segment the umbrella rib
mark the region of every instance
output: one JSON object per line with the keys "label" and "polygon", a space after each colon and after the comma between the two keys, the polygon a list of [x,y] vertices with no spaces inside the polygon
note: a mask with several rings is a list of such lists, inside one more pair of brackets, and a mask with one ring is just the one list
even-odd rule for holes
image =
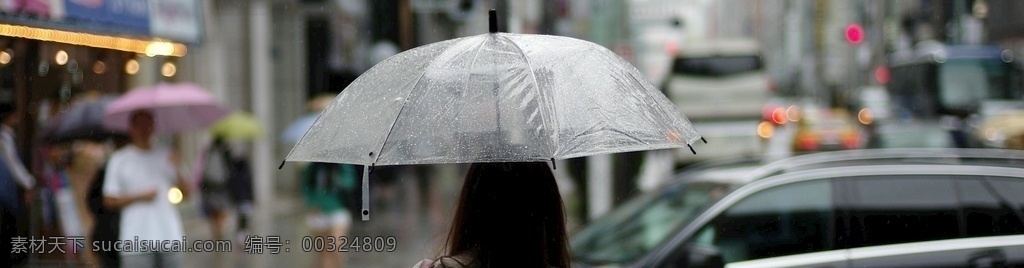
{"label": "umbrella rib", "polygon": [[[651,94],[641,94],[645,98],[649,100],[653,104],[657,107],[660,112],[667,115],[670,114],[674,114],[668,111],[661,105],[657,105],[658,101],[651,96]],[[600,56],[598,57],[605,61],[610,63],[605,66],[619,66],[612,62],[614,59],[605,54],[600,53],[600,51],[594,51]],[[643,81],[639,80],[634,74],[634,73],[627,69],[627,75],[632,79],[634,83],[640,85],[640,87],[645,89]],[[686,140],[686,144],[692,144],[699,138],[699,134],[696,137]]]}
{"label": "umbrella rib", "polygon": [[[487,40],[486,38],[476,47],[478,48],[474,51],[473,58],[469,70],[474,71],[479,54]],[[466,79],[464,83],[462,89],[467,92],[463,93],[469,95],[468,90],[471,79]],[[461,114],[465,105],[465,101],[461,102],[462,106],[455,111],[457,116]]]}
{"label": "umbrella rib", "polygon": [[[523,60],[527,63],[528,71],[531,77],[532,81],[534,85],[534,89],[537,93],[538,98],[542,98],[538,102],[542,103],[543,98],[543,94],[540,89],[540,85],[537,80],[532,63],[526,55],[522,49],[515,41],[510,38],[504,37],[511,43],[513,47],[517,49]],[[548,116],[544,113],[544,109],[539,109],[541,114],[542,126],[546,126],[548,124],[544,124],[548,121]],[[552,144],[557,144],[557,135],[553,134],[558,132],[557,131],[550,131],[549,134]],[[555,146],[549,144],[548,149],[548,155],[553,157],[555,153]]]}
{"label": "umbrella rib", "polygon": [[[386,145],[390,137],[393,132],[394,127],[401,116],[403,112],[409,101],[409,98],[422,80],[426,73],[439,57],[435,56],[429,63],[424,66],[423,70],[420,75],[416,78],[416,81],[403,98],[403,102],[399,110],[391,124],[384,139],[381,143],[380,147],[375,155],[373,155],[373,159],[371,164],[375,164],[380,157],[382,153],[383,149]],[[447,47],[443,50],[447,51]],[[374,152],[370,152],[371,154]]]}

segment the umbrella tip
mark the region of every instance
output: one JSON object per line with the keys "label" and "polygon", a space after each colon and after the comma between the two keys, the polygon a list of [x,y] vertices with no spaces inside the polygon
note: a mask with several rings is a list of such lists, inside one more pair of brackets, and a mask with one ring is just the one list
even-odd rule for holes
{"label": "umbrella tip", "polygon": [[284,164],[285,164],[286,160],[282,160],[282,161],[279,166],[278,168],[279,170],[282,169]]}
{"label": "umbrella tip", "polygon": [[692,146],[693,145],[689,145],[689,144],[687,145],[693,154],[696,155],[696,153]]}
{"label": "umbrella tip", "polygon": [[490,11],[489,9],[489,29],[490,33],[496,33],[498,32],[497,21],[497,14],[495,9],[491,9]]}
{"label": "umbrella tip", "polygon": [[705,144],[707,144],[707,143],[706,139],[702,136],[700,137],[702,142]]}
{"label": "umbrella tip", "polygon": [[550,158],[551,163],[553,171],[554,170],[558,169],[557,168],[555,158]]}

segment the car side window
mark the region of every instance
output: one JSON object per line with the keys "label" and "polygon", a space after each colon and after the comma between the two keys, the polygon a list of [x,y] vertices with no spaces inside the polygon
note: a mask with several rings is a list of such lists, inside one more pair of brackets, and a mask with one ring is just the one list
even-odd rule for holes
{"label": "car side window", "polygon": [[990,177],[987,181],[989,182],[1000,198],[1008,202],[1012,209],[1014,209],[1017,216],[1024,220],[1024,179],[1020,178]]}
{"label": "car side window", "polygon": [[830,242],[834,228],[834,217],[832,187],[831,180],[815,180],[782,185],[757,192],[741,200],[721,214],[708,224],[691,240],[690,244],[712,246],[719,249],[725,262],[734,262],[828,250],[832,247]]}
{"label": "car side window", "polygon": [[1009,203],[1001,201],[999,196],[994,192],[998,187],[990,187],[981,179],[958,179],[956,182],[957,194],[961,206],[963,221],[966,226],[965,236],[972,237],[1017,234],[1024,233],[1024,225]]}
{"label": "car side window", "polygon": [[952,178],[927,176],[898,175],[879,177],[863,177],[842,179],[842,183],[849,186],[847,194],[850,199],[848,203],[850,234],[849,247],[860,247],[956,238],[961,237],[959,214],[957,206],[957,193]]}

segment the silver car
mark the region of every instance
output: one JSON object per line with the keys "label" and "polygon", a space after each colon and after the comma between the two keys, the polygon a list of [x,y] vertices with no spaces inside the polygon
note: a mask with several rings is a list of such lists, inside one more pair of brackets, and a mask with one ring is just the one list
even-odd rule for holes
{"label": "silver car", "polygon": [[707,168],[689,172],[658,191],[636,198],[586,226],[573,236],[572,247],[577,267],[992,267],[1024,265],[1024,152],[995,150],[867,150],[810,155],[791,158],[764,165],[734,165],[723,169]]}

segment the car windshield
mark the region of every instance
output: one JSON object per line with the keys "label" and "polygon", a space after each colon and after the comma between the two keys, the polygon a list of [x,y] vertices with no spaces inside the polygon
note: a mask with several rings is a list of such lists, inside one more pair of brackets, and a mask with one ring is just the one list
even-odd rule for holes
{"label": "car windshield", "polygon": [[708,207],[727,193],[731,188],[730,184],[711,182],[690,182],[671,186],[667,189],[640,197],[628,202],[605,216],[594,221],[576,234],[571,242],[572,251],[578,261],[591,264],[625,263],[634,261],[666,241]]}
{"label": "car windshield", "polygon": [[1005,70],[1001,67],[1003,62],[996,60],[950,60],[940,66],[940,96],[943,104],[953,107],[960,107],[976,105],[983,99],[1004,97],[998,92],[1005,75]]}

